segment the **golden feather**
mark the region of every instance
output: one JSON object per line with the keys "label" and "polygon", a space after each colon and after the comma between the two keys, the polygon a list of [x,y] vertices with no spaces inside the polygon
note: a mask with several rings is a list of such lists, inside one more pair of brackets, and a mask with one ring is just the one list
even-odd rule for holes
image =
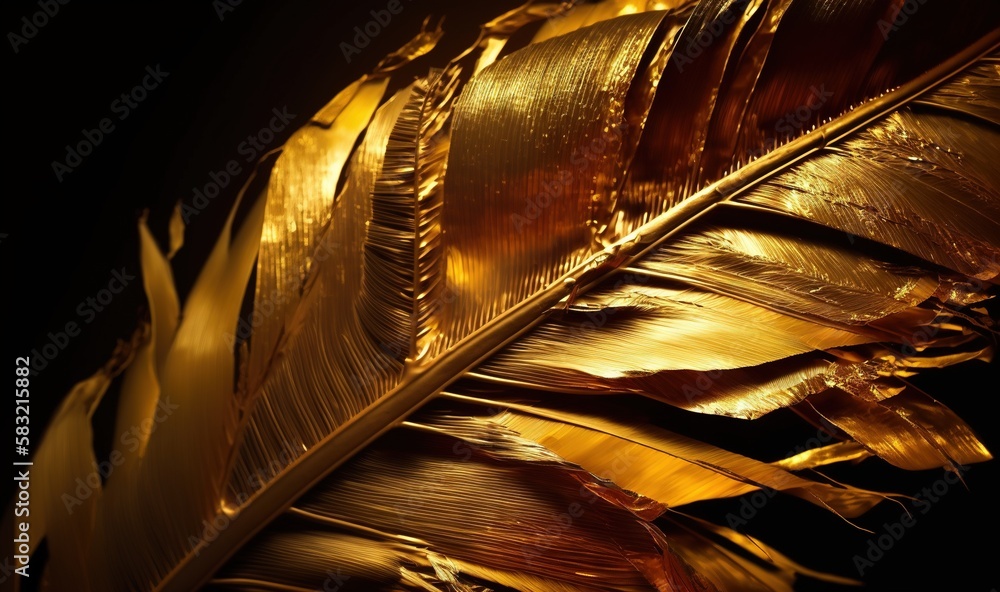
{"label": "golden feather", "polygon": [[[40,527],[51,549],[45,581],[50,589],[111,590],[308,590],[342,582],[364,590],[791,590],[797,574],[843,584],[851,578],[812,571],[747,535],[689,514],[687,505],[765,490],[789,494],[852,520],[893,495],[843,484],[805,470],[875,456],[903,469],[950,469],[992,458],[964,420],[906,380],[919,370],[990,358],[996,316],[989,307],[1000,271],[1000,12],[986,1],[920,7],[905,28],[891,29],[903,1],[714,0],[637,4],[609,0],[591,6],[528,4],[484,25],[478,42],[461,56],[446,56],[411,82],[401,76],[443,33],[428,27],[335,98],[265,162],[233,211],[184,304],[179,304],[169,261],[140,220],[143,277],[151,318],[111,362],[69,394],[38,451]],[[703,414],[755,419],[787,407],[842,440],[768,464],[693,438],[658,417],[663,404]],[[68,514],[63,495],[94,460],[89,415],[120,371],[119,426],[137,425],[169,403],[172,412],[92,497]],[[240,335],[241,307],[248,288],[254,293],[254,331]],[[181,229],[173,225],[169,255],[181,247]],[[928,27],[939,28],[933,45],[921,40]]]}

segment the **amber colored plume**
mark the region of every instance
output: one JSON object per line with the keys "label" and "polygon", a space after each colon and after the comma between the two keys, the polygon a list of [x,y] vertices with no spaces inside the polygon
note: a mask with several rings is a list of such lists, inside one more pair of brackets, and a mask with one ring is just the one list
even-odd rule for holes
{"label": "amber colored plume", "polygon": [[[790,591],[799,576],[850,585],[851,577],[810,571],[755,538],[694,516],[684,505],[763,490],[801,498],[850,520],[893,496],[824,479],[820,467],[876,456],[904,470],[951,469],[992,458],[961,418],[907,381],[916,372],[990,357],[996,319],[990,312],[1000,268],[1000,5],[989,0],[905,3],[901,0],[726,0],[643,2],[608,0],[592,5],[530,3],[484,25],[478,43],[460,56],[425,65],[443,31],[431,25],[339,94],[262,165],[230,217],[185,303],[177,297],[170,262],[140,220],[141,262],[150,318],[103,368],[67,395],[36,454],[32,535],[48,541],[47,590],[281,590],[568,591],[573,590]],[[662,421],[657,412],[669,405],[694,413],[753,419],[786,407],[840,440],[777,462],[763,462],[685,435],[687,423]],[[90,417],[112,380],[122,381],[116,433],[170,411],[100,487],[68,513],[64,496],[94,462]],[[239,328],[246,292],[254,290],[253,332]],[[181,248],[183,225],[175,220],[169,253]]]}

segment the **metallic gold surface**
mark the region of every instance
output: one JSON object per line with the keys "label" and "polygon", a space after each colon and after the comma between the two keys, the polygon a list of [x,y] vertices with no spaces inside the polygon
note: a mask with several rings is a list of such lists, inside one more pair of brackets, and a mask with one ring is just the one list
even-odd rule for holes
{"label": "metallic gold surface", "polygon": [[[958,415],[905,381],[916,372],[990,357],[996,336],[989,308],[1000,272],[1000,67],[1000,17],[995,9],[930,50],[904,34],[890,41],[873,33],[891,4],[882,0],[639,3],[610,0],[578,7],[531,3],[487,23],[470,50],[410,79],[395,72],[433,48],[443,31],[428,28],[338,95],[259,168],[267,186],[236,225],[236,207],[183,307],[174,288],[170,257],[182,244],[183,227],[174,224],[167,256],[141,222],[143,278],[152,320],[125,356],[70,393],[41,450],[49,457],[41,505],[52,552],[50,587],[73,581],[90,590],[188,590],[210,582],[219,589],[305,590],[320,587],[332,560],[362,589],[381,590],[791,590],[798,574],[844,584],[848,580],[804,568],[753,538],[673,509],[764,490],[789,494],[853,519],[887,496],[799,471],[877,456],[902,469],[946,468],[989,460],[992,455]],[[163,400],[177,401],[176,417],[147,436],[129,468],[113,475],[77,518],[52,528],[58,493],[92,457],[89,415],[113,374],[125,365],[118,426],[148,420]],[[638,396],[700,414],[751,419],[790,408],[843,441],[767,463],[685,435],[686,423],[663,429]],[[254,308],[262,319],[246,343],[228,341],[256,261]],[[212,540],[190,537],[202,523],[227,521]]]}

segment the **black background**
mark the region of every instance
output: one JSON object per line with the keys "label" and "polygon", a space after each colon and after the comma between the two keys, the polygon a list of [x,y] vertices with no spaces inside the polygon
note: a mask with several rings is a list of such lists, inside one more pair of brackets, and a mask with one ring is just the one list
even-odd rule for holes
{"label": "black background", "polygon": [[[83,330],[32,382],[32,439],[36,447],[46,420],[68,388],[103,364],[117,339],[129,336],[144,305],[141,282],[137,279],[89,324],[76,311],[80,304],[106,287],[115,268],[138,273],[136,220],[147,209],[154,232],[165,240],[166,222],[177,199],[187,200],[231,159],[238,158],[237,145],[269,123],[272,108],[285,108],[298,117],[270,147],[274,147],[347,84],[370,70],[380,58],[416,33],[425,15],[446,16],[444,41],[424,66],[438,65],[473,41],[479,24],[518,4],[403,0],[404,8],[362,52],[347,62],[339,45],[354,38],[354,27],[370,20],[369,10],[385,8],[383,0],[338,3],[300,0],[278,3],[244,1],[220,17],[211,1],[181,6],[165,2],[91,4],[75,0],[63,6],[17,53],[5,43],[5,185],[0,244],[6,300],[3,336],[8,360],[49,343],[48,332],[62,331],[68,321],[76,321]],[[871,590],[966,590],[987,592],[998,583],[995,506],[996,464],[975,465],[965,477],[969,490],[954,486],[864,577]],[[775,499],[761,510],[745,529],[810,566],[854,577],[852,556],[864,553],[869,536],[831,515],[794,500]],[[816,433],[787,414],[776,414],[750,427],[740,422],[670,413],[666,416],[710,435],[713,441],[770,461]],[[988,399],[996,396],[996,365],[977,364],[959,371],[933,373],[920,383],[967,419],[992,451],[1000,448]],[[189,223],[185,248],[173,259],[179,291],[184,296],[250,168],[243,162],[242,174]],[[942,471],[904,473],[874,459],[844,473],[861,485],[912,494],[942,478]],[[65,157],[65,144],[75,144],[105,116],[113,119],[116,127],[74,171],[58,182],[50,164]],[[158,66],[170,75],[122,121],[111,109],[111,102],[143,80],[146,66]],[[22,19],[40,11],[34,2],[5,2],[2,31],[21,33]],[[900,506],[884,504],[855,522],[882,534],[882,522],[899,520]],[[739,505],[707,504],[702,515],[720,518]]]}

